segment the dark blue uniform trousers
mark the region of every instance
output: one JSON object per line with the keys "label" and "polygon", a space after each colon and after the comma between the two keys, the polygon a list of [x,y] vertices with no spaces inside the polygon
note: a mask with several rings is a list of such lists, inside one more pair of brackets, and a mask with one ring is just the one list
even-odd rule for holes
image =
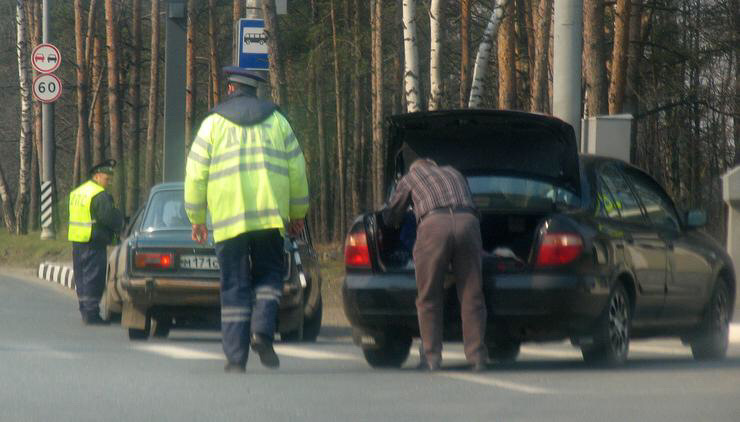
{"label": "dark blue uniform trousers", "polygon": [[86,243],[73,242],[73,266],[74,276],[79,305],[79,309],[84,320],[94,315],[99,315],[99,304],[105,287],[106,267],[107,263],[106,248]]}
{"label": "dark blue uniform trousers", "polygon": [[278,229],[271,229],[244,233],[234,238],[216,243],[215,248],[221,270],[221,323],[223,348],[228,361],[234,363],[246,363],[250,341],[250,333],[257,333],[273,340],[276,328],[279,303],[283,287],[284,260],[283,262],[284,248],[283,239]]}

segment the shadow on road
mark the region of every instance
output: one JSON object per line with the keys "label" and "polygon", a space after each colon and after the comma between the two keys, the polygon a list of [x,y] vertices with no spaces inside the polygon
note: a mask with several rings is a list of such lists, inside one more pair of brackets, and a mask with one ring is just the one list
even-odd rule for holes
{"label": "shadow on road", "polygon": [[740,357],[733,357],[717,361],[696,361],[689,357],[676,357],[674,358],[637,358],[628,360],[623,366],[615,367],[587,363],[581,360],[562,360],[556,361],[548,360],[536,361],[530,360],[511,363],[495,363],[490,365],[489,369],[494,372],[550,371],[600,371],[623,372],[658,372],[682,370],[699,371],[721,369],[740,369]]}

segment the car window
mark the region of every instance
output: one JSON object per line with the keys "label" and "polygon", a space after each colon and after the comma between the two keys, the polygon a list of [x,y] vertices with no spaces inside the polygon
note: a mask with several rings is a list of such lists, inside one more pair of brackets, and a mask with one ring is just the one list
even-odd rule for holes
{"label": "car window", "polygon": [[[151,198],[142,226],[142,231],[149,231],[163,229],[191,229],[192,226],[185,211],[184,204],[183,191],[179,190],[166,190],[155,193]],[[207,224],[210,230],[210,219],[207,215]]]}
{"label": "car window", "polygon": [[597,193],[597,200],[596,215],[600,217],[619,219],[621,218],[620,209],[622,205],[614,196],[603,177],[599,177],[599,185]]}
{"label": "car window", "polygon": [[633,186],[646,211],[648,217],[652,224],[661,228],[678,231],[680,228],[678,217],[672,202],[658,184],[648,176],[632,168],[628,168],[624,171]]}
{"label": "car window", "polygon": [[564,205],[574,207],[579,206],[580,198],[572,192],[547,182],[520,177],[498,176],[487,176],[471,176],[467,178],[470,189],[476,206],[483,208],[551,209],[554,204]]}
{"label": "car window", "polygon": [[601,171],[601,179],[606,187],[610,192],[615,203],[614,205],[618,210],[618,217],[614,217],[626,222],[641,224],[645,224],[646,221],[638,202],[627,182],[618,169],[611,165],[605,165]]}

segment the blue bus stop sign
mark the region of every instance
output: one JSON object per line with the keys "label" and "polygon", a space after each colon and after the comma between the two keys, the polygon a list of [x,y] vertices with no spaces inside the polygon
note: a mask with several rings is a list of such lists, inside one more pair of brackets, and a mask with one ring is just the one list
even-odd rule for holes
{"label": "blue bus stop sign", "polygon": [[264,29],[264,20],[260,19],[239,19],[239,28],[238,41],[239,45],[238,64],[239,67],[251,70],[269,70],[267,35]]}

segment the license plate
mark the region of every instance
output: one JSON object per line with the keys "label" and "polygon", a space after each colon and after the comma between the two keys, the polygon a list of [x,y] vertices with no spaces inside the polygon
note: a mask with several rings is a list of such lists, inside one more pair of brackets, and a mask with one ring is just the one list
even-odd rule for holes
{"label": "license plate", "polygon": [[180,258],[180,267],[187,269],[212,270],[219,270],[219,265],[217,257],[213,256],[195,255],[181,255]]}

